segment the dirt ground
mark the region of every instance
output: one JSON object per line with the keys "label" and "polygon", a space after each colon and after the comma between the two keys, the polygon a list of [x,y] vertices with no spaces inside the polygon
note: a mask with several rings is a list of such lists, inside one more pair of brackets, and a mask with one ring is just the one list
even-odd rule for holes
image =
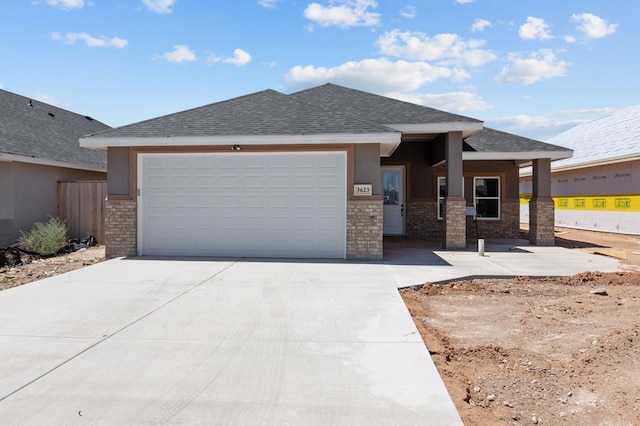
{"label": "dirt ground", "polygon": [[24,264],[23,265],[11,268],[7,266],[0,268],[0,290],[3,290],[55,275],[67,272],[105,260],[105,250],[104,246],[95,246],[55,257],[45,258],[39,258],[22,253],[21,258]]}
{"label": "dirt ground", "polygon": [[640,425],[640,419],[640,284],[640,238],[558,228],[555,244],[575,249],[615,254],[625,272],[616,273],[589,272],[565,278],[548,278],[537,280],[521,277],[514,279],[487,279],[436,284],[426,283],[420,288],[404,289],[401,293],[465,424],[470,425],[532,424],[603,425]]}

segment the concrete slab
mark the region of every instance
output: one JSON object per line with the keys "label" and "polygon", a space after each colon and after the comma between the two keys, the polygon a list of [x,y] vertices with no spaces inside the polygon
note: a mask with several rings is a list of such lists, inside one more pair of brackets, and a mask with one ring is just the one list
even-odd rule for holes
{"label": "concrete slab", "polygon": [[530,246],[525,240],[485,242],[485,256],[479,256],[476,246],[470,245],[466,251],[445,251],[428,244],[417,240],[405,242],[404,246],[392,243],[388,249],[390,256],[384,260],[388,270],[399,288],[427,283],[433,283],[474,276],[530,276],[534,277],[555,276],[568,276],[587,271],[614,272],[620,270],[618,261],[612,258],[559,247]]}
{"label": "concrete slab", "polygon": [[[183,424],[424,424],[461,424],[459,416],[398,294],[395,283],[382,264],[234,261],[191,261],[118,259],[0,293],[0,342],[3,352],[16,359],[12,376],[0,376],[0,417],[4,422],[19,424],[68,424],[74,421],[88,421],[95,424],[160,423]],[[56,355],[47,363],[42,362],[50,352]]]}
{"label": "concrete slab", "polygon": [[460,425],[460,418],[398,293],[396,288],[469,276],[568,275],[589,270],[618,271],[617,260],[556,247],[536,247],[517,241],[486,244],[485,257],[471,251],[449,252],[418,244],[391,246],[385,262],[314,262],[195,259],[116,259],[59,276],[0,292],[0,418],[7,424],[67,424],[78,421],[99,424],[158,423],[183,424],[427,424]]}

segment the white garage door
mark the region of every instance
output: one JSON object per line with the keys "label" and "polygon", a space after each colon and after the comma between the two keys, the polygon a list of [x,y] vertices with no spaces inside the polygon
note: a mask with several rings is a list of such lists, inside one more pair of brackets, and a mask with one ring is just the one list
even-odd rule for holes
{"label": "white garage door", "polygon": [[346,258],[346,152],[260,153],[233,152],[210,154],[140,154],[139,159],[138,236],[140,255],[218,256],[317,258]]}

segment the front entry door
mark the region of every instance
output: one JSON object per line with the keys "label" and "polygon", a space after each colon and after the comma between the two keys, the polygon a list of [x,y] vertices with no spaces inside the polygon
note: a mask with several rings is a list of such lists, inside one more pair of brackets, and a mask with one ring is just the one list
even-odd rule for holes
{"label": "front entry door", "polygon": [[382,168],[383,197],[384,201],[383,214],[384,214],[383,231],[384,235],[404,235],[404,226],[405,180],[405,170],[404,166],[387,166]]}

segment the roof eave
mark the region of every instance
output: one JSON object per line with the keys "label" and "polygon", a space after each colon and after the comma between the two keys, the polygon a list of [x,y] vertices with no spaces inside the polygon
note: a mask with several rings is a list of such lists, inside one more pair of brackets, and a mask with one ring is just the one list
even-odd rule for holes
{"label": "roof eave", "polygon": [[[640,153],[634,153],[621,156],[609,158],[570,164],[557,166],[552,165],[551,170],[552,173],[582,169],[626,162],[633,161],[640,161]],[[533,175],[529,169],[525,171],[521,171],[520,177],[527,177]]]}
{"label": "roof eave", "polygon": [[545,159],[557,160],[569,158],[573,155],[573,150],[563,150],[561,151],[534,151],[504,152],[485,152],[469,151],[463,152],[463,160],[508,160],[523,161],[547,158]]}
{"label": "roof eave", "polygon": [[279,145],[311,145],[334,144],[354,144],[379,143],[381,147],[381,156],[390,156],[401,142],[401,132],[381,132],[379,133],[343,134],[282,135],[236,135],[180,137],[100,137],[96,136],[80,138],[80,146],[85,148],[98,149],[104,149],[110,147],[126,147],[173,146],[193,146],[256,145],[260,146]]}
{"label": "roof eave", "polygon": [[17,162],[47,166],[73,169],[107,173],[107,165],[102,166],[84,163],[78,163],[58,160],[30,157],[4,153],[0,153],[0,162]]}
{"label": "roof eave", "polygon": [[555,167],[552,166],[552,172],[563,171],[599,166],[626,162],[631,161],[636,161],[640,160],[640,153],[633,153],[625,155],[614,157],[583,162],[564,165],[560,165]]}
{"label": "roof eave", "polygon": [[466,138],[482,130],[483,128],[483,123],[479,121],[477,122],[448,122],[436,123],[402,124],[384,124],[384,126],[401,132],[405,134],[438,134],[458,131],[462,131],[462,137]]}

